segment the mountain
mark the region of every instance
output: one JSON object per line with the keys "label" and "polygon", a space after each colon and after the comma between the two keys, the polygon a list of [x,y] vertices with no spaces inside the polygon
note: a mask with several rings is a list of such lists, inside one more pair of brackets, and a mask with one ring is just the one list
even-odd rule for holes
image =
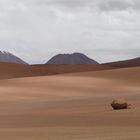
{"label": "mountain", "polygon": [[0,62],[8,62],[22,64],[28,64],[16,56],[11,53],[3,51],[0,51]]}
{"label": "mountain", "polygon": [[59,54],[51,58],[46,64],[97,64],[99,63],[91,59],[85,55],[80,53],[74,53],[72,54]]}
{"label": "mountain", "polygon": [[115,62],[108,63],[104,64],[106,65],[119,68],[132,67],[140,66],[140,57],[139,57],[137,58],[136,58],[128,60]]}

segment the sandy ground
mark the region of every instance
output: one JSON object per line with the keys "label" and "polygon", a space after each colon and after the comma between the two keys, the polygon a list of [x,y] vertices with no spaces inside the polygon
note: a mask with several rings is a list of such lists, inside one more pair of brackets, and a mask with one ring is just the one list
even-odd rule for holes
{"label": "sandy ground", "polygon": [[[66,74],[54,76],[48,76],[25,78],[14,79],[8,80],[1,80],[0,83],[0,139],[3,140],[139,140],[140,138],[140,67],[133,68],[113,70],[109,70],[97,72],[88,72],[72,74]],[[132,108],[125,110],[113,111],[110,104],[113,99],[120,97],[126,98],[128,102],[132,104]]]}
{"label": "sandy ground", "polygon": [[48,65],[44,64],[40,65],[29,65],[19,64],[3,62],[0,62],[0,79],[10,79],[14,78],[29,77],[41,76],[54,75],[62,74],[67,73],[81,72],[94,71],[99,71],[111,69],[115,69],[117,67],[114,67],[106,65],[98,65],[100,64],[94,65]]}

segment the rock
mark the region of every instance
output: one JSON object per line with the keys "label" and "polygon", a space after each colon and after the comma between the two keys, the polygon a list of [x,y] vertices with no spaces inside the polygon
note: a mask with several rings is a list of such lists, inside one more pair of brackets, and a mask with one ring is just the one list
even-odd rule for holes
{"label": "rock", "polygon": [[116,99],[112,101],[111,105],[114,110],[125,109],[126,109],[131,105],[129,104],[128,104],[126,100],[121,98],[122,99]]}

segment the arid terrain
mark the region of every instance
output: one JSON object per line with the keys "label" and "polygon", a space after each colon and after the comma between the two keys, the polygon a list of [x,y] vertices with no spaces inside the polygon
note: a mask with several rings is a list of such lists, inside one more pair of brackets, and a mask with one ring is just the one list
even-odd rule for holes
{"label": "arid terrain", "polygon": [[0,140],[140,140],[140,0],[0,0]]}
{"label": "arid terrain", "polygon": [[13,78],[30,77],[39,76],[56,75],[66,73],[82,72],[93,71],[100,71],[110,69],[116,68],[116,67],[105,65],[48,65],[44,64],[40,65],[27,65],[11,63],[4,62],[0,62],[0,79],[9,79]]}
{"label": "arid terrain", "polygon": [[[133,68],[114,69],[98,71],[82,72],[45,76],[32,77],[26,75],[20,71],[17,71],[18,75],[17,77],[20,77],[20,73],[22,78],[14,78],[6,76],[1,78],[0,83],[0,139],[3,140],[139,140],[140,138],[140,67],[131,67]],[[121,97],[127,99],[132,106],[131,109],[113,111],[110,105],[111,101],[115,98],[119,98]],[[9,78],[11,79],[4,79]]]}

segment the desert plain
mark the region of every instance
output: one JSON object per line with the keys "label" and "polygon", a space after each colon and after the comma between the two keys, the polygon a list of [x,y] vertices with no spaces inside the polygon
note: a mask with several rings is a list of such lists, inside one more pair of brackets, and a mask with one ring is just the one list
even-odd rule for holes
{"label": "desert plain", "polygon": [[[27,75],[29,76],[25,78],[23,72],[21,77],[11,78],[11,74],[1,78],[0,83],[0,140],[140,140],[140,67],[130,67],[132,68],[111,69],[107,69],[100,71],[88,71],[72,73],[63,73],[55,75],[39,76]],[[119,110],[115,111],[110,107],[111,101],[116,98],[126,98],[131,105],[132,103],[131,109]]]}

